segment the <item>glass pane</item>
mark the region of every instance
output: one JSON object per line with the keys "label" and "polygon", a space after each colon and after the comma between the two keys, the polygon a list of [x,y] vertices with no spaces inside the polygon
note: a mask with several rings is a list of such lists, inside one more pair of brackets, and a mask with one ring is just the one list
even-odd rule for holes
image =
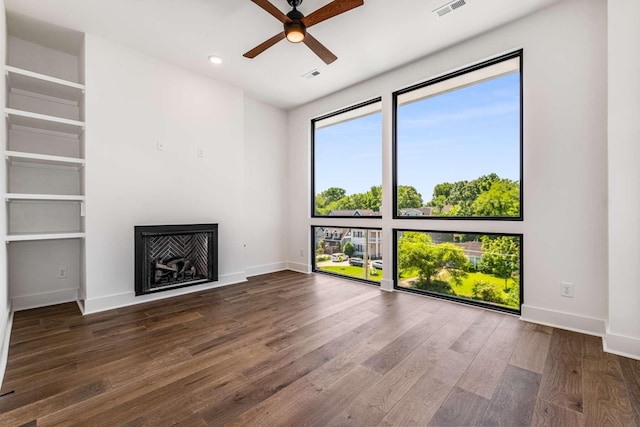
{"label": "glass pane", "polygon": [[397,199],[397,215],[417,217],[460,217],[521,218],[520,196],[521,188],[521,119],[520,56],[481,68],[397,95],[396,147]]}
{"label": "glass pane", "polygon": [[382,232],[378,229],[359,229],[335,227],[313,227],[314,235],[315,260],[314,271],[320,271],[379,283],[382,278],[383,261],[382,256]]}
{"label": "glass pane", "polygon": [[519,312],[521,301],[521,235],[486,234],[410,231],[397,231],[398,287],[426,293],[436,294],[463,300],[470,300]]}
{"label": "glass pane", "polygon": [[314,175],[313,179],[314,209],[314,216],[350,216],[363,217],[380,216],[380,211],[382,192],[382,124],[381,103],[377,101],[353,109],[349,109],[324,118],[312,121],[313,125]]}

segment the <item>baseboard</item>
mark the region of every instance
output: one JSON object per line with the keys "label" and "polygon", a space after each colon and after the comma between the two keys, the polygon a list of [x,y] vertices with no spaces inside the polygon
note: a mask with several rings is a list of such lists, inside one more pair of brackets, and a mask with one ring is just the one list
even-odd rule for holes
{"label": "baseboard", "polygon": [[63,290],[37,294],[13,297],[11,299],[11,303],[13,311],[18,311],[54,305],[64,303],[77,301],[78,297],[78,289],[69,289],[67,290]]}
{"label": "baseboard", "polygon": [[239,283],[247,281],[245,272],[239,272],[219,276],[218,281],[212,282],[161,292],[146,295],[136,296],[134,291],[110,295],[97,298],[91,298],[84,300],[84,314],[90,314],[132,305],[153,301],[170,298],[174,296],[182,295]]}
{"label": "baseboard", "polygon": [[638,360],[640,360],[640,339],[626,336],[613,334],[608,331],[603,339],[604,349],[607,352],[626,357]]}
{"label": "baseboard", "polygon": [[560,312],[542,308],[523,305],[521,311],[521,320],[572,331],[602,337],[605,335],[605,321],[601,319],[590,318],[569,313]]}
{"label": "baseboard", "polygon": [[311,272],[310,267],[308,264],[297,263],[293,262],[288,262],[287,265],[287,269],[298,272],[308,274]]}
{"label": "baseboard", "polygon": [[8,355],[10,339],[11,332],[13,320],[13,310],[9,309],[7,314],[7,318],[3,319],[2,328],[0,331],[0,374],[0,388],[2,385],[3,381],[8,359]]}
{"label": "baseboard", "polygon": [[288,262],[279,262],[277,263],[268,264],[251,267],[246,269],[246,276],[251,277],[264,274],[272,273],[288,269]]}

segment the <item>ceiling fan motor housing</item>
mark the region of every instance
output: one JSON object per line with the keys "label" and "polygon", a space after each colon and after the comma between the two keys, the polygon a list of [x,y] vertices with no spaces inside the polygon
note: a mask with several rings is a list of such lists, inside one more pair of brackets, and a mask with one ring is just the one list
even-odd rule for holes
{"label": "ceiling fan motor housing", "polygon": [[[292,21],[284,24],[284,31],[287,36],[287,38],[290,41],[295,43],[303,41],[304,37],[306,34],[306,29],[305,25],[301,21],[305,16],[294,7],[295,8],[286,15]],[[290,37],[290,33],[295,33],[303,35],[301,38],[297,38],[293,41]]]}

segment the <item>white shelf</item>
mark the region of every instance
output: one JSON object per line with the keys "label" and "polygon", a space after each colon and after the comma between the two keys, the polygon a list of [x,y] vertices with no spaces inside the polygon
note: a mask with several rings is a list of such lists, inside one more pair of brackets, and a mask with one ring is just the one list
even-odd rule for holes
{"label": "white shelf", "polygon": [[6,242],[28,241],[45,240],[55,240],[68,239],[85,238],[86,234],[83,232],[66,232],[62,233],[22,233],[10,234],[5,237]]}
{"label": "white shelf", "polygon": [[29,94],[60,102],[77,104],[81,99],[85,89],[84,85],[50,76],[30,71],[7,65],[5,65],[5,71],[9,90],[13,92]]}
{"label": "white shelf", "polygon": [[15,200],[28,200],[51,201],[85,201],[85,195],[66,195],[44,194],[13,193],[6,193],[4,198],[8,201]]}
{"label": "white shelf", "polygon": [[5,70],[10,77],[14,74],[28,77],[45,82],[54,84],[58,86],[62,86],[84,91],[85,87],[83,84],[78,83],[35,72],[8,65],[5,65]]}
{"label": "white shelf", "polygon": [[57,156],[23,152],[11,151],[6,151],[5,154],[6,158],[11,161],[23,161],[29,163],[48,165],[72,166],[81,167],[86,163],[84,159],[69,157]]}
{"label": "white shelf", "polygon": [[84,129],[85,124],[84,122],[31,112],[9,108],[5,108],[5,114],[8,119],[9,127],[13,129],[25,130],[26,129],[34,129],[43,132],[51,132],[58,135],[75,137],[81,134]]}

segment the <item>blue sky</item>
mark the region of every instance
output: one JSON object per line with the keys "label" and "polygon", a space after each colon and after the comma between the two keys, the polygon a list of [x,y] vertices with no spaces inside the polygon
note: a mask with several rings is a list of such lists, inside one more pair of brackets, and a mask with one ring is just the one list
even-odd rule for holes
{"label": "blue sky", "polygon": [[[413,185],[422,195],[425,202],[431,199],[434,186],[439,183],[473,179],[494,172],[503,178],[519,180],[519,73],[514,73],[474,85],[401,106],[398,111],[398,185]],[[330,187],[344,188],[348,194],[364,192],[374,185],[382,185],[382,145],[381,112],[367,116],[317,130],[315,144],[316,177],[316,191],[320,192]]]}

